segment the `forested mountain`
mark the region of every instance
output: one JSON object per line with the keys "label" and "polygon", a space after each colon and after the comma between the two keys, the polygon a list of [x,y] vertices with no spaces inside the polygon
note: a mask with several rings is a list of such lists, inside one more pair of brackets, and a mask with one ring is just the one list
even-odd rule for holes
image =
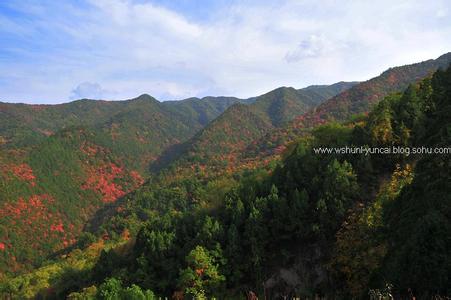
{"label": "forested mountain", "polygon": [[439,68],[446,68],[451,62],[451,53],[447,53],[434,60],[429,60],[415,64],[391,68],[387,70],[380,75],[369,80],[360,83],[338,94],[310,110],[304,114],[298,116],[289,124],[278,129],[270,132],[254,143],[245,151],[247,158],[261,157],[264,153],[268,156],[276,155],[280,152],[280,148],[285,148],[286,145],[295,140],[313,127],[332,121],[336,121],[341,122],[359,114],[367,113],[376,104],[390,93],[403,91],[410,84],[414,83],[431,74]]}
{"label": "forested mountain", "polygon": [[160,158],[164,163],[157,161],[155,170],[159,170],[164,166],[171,165],[176,169],[175,173],[179,173],[191,167],[200,176],[225,172],[232,172],[238,169],[252,168],[272,161],[282,153],[290,143],[304,135],[316,126],[332,121],[337,121],[341,122],[359,114],[366,113],[377,103],[390,93],[403,91],[410,84],[414,83],[431,74],[436,70],[448,66],[451,61],[451,53],[447,53],[434,60],[429,60],[415,64],[391,68],[380,75],[364,82],[339,83],[329,86],[312,86],[299,90],[283,87],[255,98],[255,102],[247,107],[243,106],[232,107],[193,138]]}
{"label": "forested mountain", "polygon": [[[139,124],[140,128],[147,128],[168,139],[187,138],[223,112],[226,108],[235,103],[240,102],[246,103],[250,101],[231,97],[207,97],[202,99],[194,98],[178,101],[159,102],[149,95],[142,95],[134,99],[123,101],[104,101],[84,99],[57,105],[33,105],[4,103],[0,102],[0,138],[6,146],[11,145],[11,147],[26,145],[30,145],[62,129],[79,126],[88,127],[105,127],[112,124],[131,121]],[[158,119],[158,123],[164,132],[157,132],[161,129],[154,124],[147,124],[147,122]],[[156,144],[163,141],[157,140],[152,144]],[[174,128],[174,133],[167,129]]]}
{"label": "forested mountain", "polygon": [[451,53],[447,53],[434,60],[429,60],[415,64],[391,68],[384,72],[379,76],[362,83],[332,98],[313,110],[316,117],[325,120],[332,120],[341,121],[350,117],[350,115],[366,112],[379,101],[392,92],[404,90],[410,84],[418,81],[431,74],[439,68],[447,68],[451,61]]}
{"label": "forested mountain", "polygon": [[246,105],[237,103],[229,108],[221,115],[209,124],[194,137],[185,144],[178,148],[178,152],[170,152],[171,158],[163,157],[166,161],[184,169],[188,166],[201,170],[205,167],[222,170],[229,168],[232,172],[238,165],[245,166],[238,158],[244,149],[248,147],[250,143],[260,138],[270,131],[285,125],[290,121],[337,94],[355,86],[358,82],[340,82],[332,85],[310,86],[306,88],[297,90],[293,88],[283,87],[274,90],[253,99],[253,103]]}
{"label": "forested mountain", "polygon": [[[244,100],[223,97],[160,102],[147,95],[123,102],[82,100],[55,106],[0,104],[0,261],[0,294],[2,298],[89,299],[155,299],[159,297],[241,299],[247,294],[269,299],[285,297],[324,297],[342,299],[395,296],[399,298],[415,296],[419,299],[450,295],[451,261],[450,183],[451,179],[450,135],[451,69],[435,71],[449,64],[451,57],[448,53],[436,60],[391,69],[364,83],[339,83],[328,86],[313,86],[299,90],[283,87],[260,96]],[[360,154],[320,153],[318,147],[422,147],[448,149],[441,153],[368,155]],[[147,177],[150,162],[160,163],[157,173]]]}

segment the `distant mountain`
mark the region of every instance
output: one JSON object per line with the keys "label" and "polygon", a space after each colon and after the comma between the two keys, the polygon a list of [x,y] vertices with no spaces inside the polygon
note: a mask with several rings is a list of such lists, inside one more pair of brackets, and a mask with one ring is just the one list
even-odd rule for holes
{"label": "distant mountain", "polygon": [[[297,90],[290,87],[281,87],[255,98],[253,103],[247,105],[239,104],[234,104],[220,116],[209,124],[195,136],[182,146],[178,147],[177,151],[169,151],[167,156],[163,155],[160,159],[167,164],[179,157],[175,164],[198,164],[202,169],[202,165],[215,165],[219,168],[224,168],[235,162],[238,155],[253,141],[263,136],[268,132],[283,125],[335,95],[357,84],[357,82],[340,82],[329,86],[325,85],[313,86]],[[157,170],[162,168],[166,164],[157,164]]]}
{"label": "distant mountain", "polygon": [[303,113],[322,103],[322,102],[355,85],[358,82],[340,82],[332,85],[322,85],[310,86],[306,88],[298,90],[290,87],[282,87],[260,96],[256,98],[254,105],[255,111],[260,113],[263,118],[268,118],[274,127],[279,127]]}
{"label": "distant mountain", "polygon": [[192,98],[180,101],[172,101],[160,102],[148,95],[142,95],[134,99],[123,101],[79,100],[68,103],[55,105],[37,105],[4,103],[0,102],[0,139],[4,141],[3,144],[26,146],[31,145],[39,141],[61,129],[77,126],[92,127],[103,127],[107,124],[123,123],[128,116],[136,123],[144,121],[141,127],[147,126],[157,130],[161,126],[166,126],[160,121],[168,121],[169,127],[182,128],[188,130],[181,133],[164,132],[165,138],[188,138],[210,121],[222,113],[226,108],[235,103],[248,101],[231,97],[207,97],[202,99]]}
{"label": "distant mountain", "polygon": [[352,115],[360,113],[368,112],[372,106],[381,100],[390,93],[403,91],[410,84],[417,82],[426,77],[431,75],[438,69],[448,67],[451,62],[451,52],[441,56],[436,59],[432,59],[418,63],[388,69],[380,75],[369,80],[361,83],[346,91],[339,94],[318,106],[310,111],[304,116],[297,118],[294,123],[298,122],[300,124],[305,120],[308,126],[311,121],[314,126],[318,119],[322,122],[331,120],[340,121],[344,121]]}

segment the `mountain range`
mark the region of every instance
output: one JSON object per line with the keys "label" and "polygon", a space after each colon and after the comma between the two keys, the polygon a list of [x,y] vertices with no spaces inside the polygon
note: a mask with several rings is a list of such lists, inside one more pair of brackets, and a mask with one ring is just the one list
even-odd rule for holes
{"label": "mountain range", "polygon": [[[270,182],[288,199],[315,198],[328,197],[314,191],[313,187],[321,188],[317,181],[309,181],[288,165],[290,155],[303,168],[297,160],[305,156],[299,147],[299,142],[320,141],[318,126],[338,126],[334,134],[348,136],[347,126],[352,128],[372,117],[388,96],[398,98],[412,87],[427,83],[437,70],[447,68],[451,62],[451,52],[436,59],[409,65],[391,68],[374,78],[361,82],[340,82],[330,85],[316,85],[300,89],[281,87],[262,95],[246,99],[231,97],[209,97],[161,102],[148,95],[122,101],[80,100],[58,105],[31,105],[0,102],[0,278],[22,274],[52,263],[61,254],[90,245],[102,248],[95,254],[97,260],[104,249],[95,243],[108,244],[108,240],[114,240],[111,230],[119,234],[115,241],[133,240],[143,247],[154,247],[146,244],[152,237],[143,237],[155,230],[147,215],[170,211],[175,220],[184,224],[183,214],[202,209],[213,211],[224,204],[217,203],[218,199],[228,199],[227,205],[243,205],[235,201],[229,190],[245,183],[241,182],[248,172],[257,171],[256,178],[272,175]],[[335,171],[348,175],[346,162],[340,161],[326,166],[315,160],[319,169],[329,174],[332,181]],[[239,192],[263,198],[278,194],[274,190],[265,188],[265,180],[249,192],[244,188]],[[338,232],[340,224],[321,223],[327,214],[315,216],[315,221],[331,232]],[[173,285],[164,286],[142,278],[141,286],[163,292]],[[303,240],[313,239],[318,245],[323,241],[314,230],[301,236]],[[303,190],[291,181],[294,176],[310,188]],[[251,214],[260,204],[254,203],[242,209]],[[141,249],[133,254],[158,260],[158,256],[150,257]],[[240,223],[248,231],[258,222]],[[389,175],[391,171],[380,171],[378,181]],[[206,225],[193,225],[202,227],[215,228],[213,220]],[[360,162],[353,162],[354,169],[359,175]],[[350,192],[354,187],[350,177],[346,187]],[[412,125],[405,132],[421,132]],[[153,271],[163,272],[166,267],[160,266]],[[359,182],[364,187],[370,189],[368,182]],[[309,253],[317,248],[301,248]],[[274,167],[282,160],[283,169]],[[314,171],[305,165],[306,174]],[[424,92],[424,88],[418,88],[418,94]],[[344,193],[341,197],[356,197]],[[364,130],[377,130],[375,126]],[[400,110],[393,109],[392,116]],[[397,122],[393,127],[401,128]],[[265,245],[272,249],[274,244]],[[264,233],[252,231],[256,235]],[[87,243],[86,236],[92,239]]]}

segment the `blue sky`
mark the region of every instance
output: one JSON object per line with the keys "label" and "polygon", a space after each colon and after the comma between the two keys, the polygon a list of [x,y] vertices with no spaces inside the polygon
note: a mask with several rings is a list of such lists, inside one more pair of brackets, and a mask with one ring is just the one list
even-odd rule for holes
{"label": "blue sky", "polygon": [[377,75],[389,67],[435,58],[451,50],[451,4],[447,1],[363,1],[317,1],[302,0],[262,1],[114,0],[10,0],[0,2],[0,101],[34,103],[59,103],[81,98],[108,99],[125,99],[148,93],[161,100],[180,99],[192,96],[227,95],[246,97],[258,95],[280,86],[291,86],[299,88],[312,84],[325,84],[343,80],[365,80]]}

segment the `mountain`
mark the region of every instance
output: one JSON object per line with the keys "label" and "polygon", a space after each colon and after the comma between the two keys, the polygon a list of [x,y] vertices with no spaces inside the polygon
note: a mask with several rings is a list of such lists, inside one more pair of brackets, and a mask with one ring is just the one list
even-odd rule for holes
{"label": "mountain", "polygon": [[[257,134],[250,134],[249,141],[282,121],[288,114],[311,107],[338,89],[346,87],[347,83],[340,83],[328,89],[324,87],[308,88],[305,93],[287,88],[278,89],[258,98],[242,99],[230,97],[216,97],[194,98],[178,101],[160,102],[148,95],[142,95],[134,99],[123,101],[95,101],[86,99],[58,105],[33,105],[0,103],[0,134],[1,138],[0,157],[2,164],[0,175],[0,211],[2,218],[0,225],[0,241],[7,250],[0,259],[0,266],[2,270],[19,271],[28,266],[39,265],[48,255],[74,244],[87,221],[106,205],[114,202],[139,186],[147,172],[148,164],[153,161],[163,152],[175,145],[180,145],[213,120],[209,128],[198,135],[199,140],[211,134],[222,140],[220,127],[229,122],[229,116],[233,117],[232,125]],[[32,247],[27,249],[26,243],[33,239]],[[235,144],[243,136],[235,135]],[[16,228],[15,233],[8,230],[12,225]],[[224,116],[220,114],[231,108]]]}
{"label": "mountain", "polygon": [[[195,136],[183,145],[178,147],[177,151],[171,151],[159,158],[167,164],[178,158],[175,164],[192,164],[201,169],[206,165],[212,166],[216,164],[215,168],[223,169],[235,165],[237,158],[241,151],[247,147],[249,143],[263,136],[268,132],[284,125],[291,120],[318,105],[333,96],[357,84],[357,82],[340,82],[332,85],[312,86],[297,90],[290,87],[281,87],[255,98],[252,103],[246,105],[238,103],[233,105],[217,118],[210,123]],[[165,164],[156,164],[156,170],[163,168]]]}
{"label": "mountain", "polygon": [[340,82],[332,85],[324,85],[310,86],[306,88],[298,90],[292,88],[282,87],[260,96],[256,98],[252,106],[256,112],[260,113],[263,118],[268,118],[274,127],[279,127],[303,113],[322,103],[322,102],[355,85],[358,82]]}
{"label": "mountain", "polygon": [[51,254],[73,245],[89,219],[100,209],[106,205],[114,202],[139,186],[148,170],[148,163],[167,147],[189,138],[233,103],[248,101],[229,97],[208,97],[204,99],[193,98],[175,102],[160,102],[147,95],[142,95],[137,98],[125,101],[103,101],[81,100],[59,105],[32,105],[0,103],[0,247],[5,248],[0,254],[0,270],[19,272],[40,264]]}
{"label": "mountain", "polygon": [[[174,126],[179,126],[189,127],[184,134],[191,134],[222,113],[226,108],[235,103],[249,101],[232,97],[206,97],[202,99],[194,98],[178,101],[172,101],[160,102],[148,95],[142,95],[134,99],[122,101],[108,101],[83,99],[64,104],[52,105],[36,105],[5,103],[0,102],[0,135],[5,144],[20,145],[29,145],[41,140],[61,129],[78,126],[91,127],[101,126],[106,123],[114,123],[116,118],[123,121],[128,116],[135,118],[135,113],[142,112],[148,115],[160,115],[164,122],[175,122]],[[142,120],[144,127],[146,120]],[[30,135],[35,137],[30,139]]]}
{"label": "mountain", "polygon": [[332,120],[339,121],[344,121],[352,115],[367,112],[377,103],[390,93],[403,91],[410,84],[415,83],[432,74],[439,68],[447,68],[451,62],[451,52],[441,56],[436,59],[432,59],[418,63],[391,68],[385,71],[380,75],[369,80],[361,83],[346,91],[337,95],[308,112],[307,114],[296,119],[294,123],[298,123],[298,127],[303,122],[314,122],[323,122]]}
{"label": "mountain", "polygon": [[246,159],[255,159],[262,156],[270,156],[279,154],[281,149],[285,149],[288,144],[308,132],[314,127],[331,121],[338,122],[342,122],[347,120],[353,116],[366,113],[376,104],[391,93],[400,92],[407,88],[410,84],[414,84],[426,77],[430,76],[439,68],[443,69],[449,66],[451,62],[451,53],[447,53],[437,58],[413,64],[391,68],[383,72],[381,75],[360,83],[338,94],[303,114],[298,116],[285,126],[273,130],[251,144],[249,148],[244,151]]}

